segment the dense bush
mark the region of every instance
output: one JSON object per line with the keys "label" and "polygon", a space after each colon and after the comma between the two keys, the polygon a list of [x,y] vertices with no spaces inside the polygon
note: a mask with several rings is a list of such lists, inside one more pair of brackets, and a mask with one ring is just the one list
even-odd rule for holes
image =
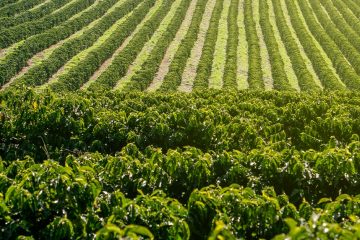
{"label": "dense bush", "polygon": [[0,93],[0,230],[4,239],[20,237],[62,239],[88,238],[109,239],[116,237],[127,237],[135,239],[211,239],[268,238],[285,239],[289,237],[356,238],[359,234],[359,226],[360,138],[360,95],[356,93],[323,93],[316,95],[288,92],[241,92],[203,91],[190,94],[132,93],[105,92],[101,94],[89,93],[58,95],[48,92],[38,94],[30,91]]}

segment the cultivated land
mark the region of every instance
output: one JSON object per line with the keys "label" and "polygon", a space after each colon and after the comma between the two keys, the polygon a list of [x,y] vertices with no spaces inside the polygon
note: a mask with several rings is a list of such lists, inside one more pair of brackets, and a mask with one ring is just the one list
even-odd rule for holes
{"label": "cultivated land", "polygon": [[139,1],[116,0],[36,1],[11,1],[0,8],[0,22],[4,23],[0,30],[0,85],[3,90],[11,90],[26,86],[42,89],[50,88],[58,92],[90,89],[92,91],[114,90],[125,91],[137,90],[144,91],[179,91],[190,92],[194,89],[214,88],[219,89],[251,89],[308,91],[325,90],[356,90],[360,88],[360,3],[356,0],[343,1],[335,0],[307,1],[273,0],[256,1],[242,0],[199,0],[157,1],[153,0]]}
{"label": "cultivated land", "polygon": [[360,239],[360,0],[0,0],[0,239],[231,239]]}

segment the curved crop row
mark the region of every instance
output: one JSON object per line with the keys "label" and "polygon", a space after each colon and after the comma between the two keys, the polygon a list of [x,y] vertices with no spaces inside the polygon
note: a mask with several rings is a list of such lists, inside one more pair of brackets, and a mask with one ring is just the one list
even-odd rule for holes
{"label": "curved crop row", "polygon": [[[331,60],[338,74],[349,89],[360,89],[360,78],[349,63],[348,63],[343,55],[352,57],[347,59],[354,64],[354,61],[360,68],[360,55],[358,54],[358,59],[354,56],[357,51],[337,29],[332,24],[326,25],[326,20],[330,21],[329,20],[326,15],[322,15],[318,8],[313,9],[317,12],[320,19],[320,24],[317,22],[312,10],[305,1],[298,1],[299,5],[302,10],[303,14],[308,26],[313,35],[321,44],[321,45]],[[343,52],[339,50],[338,46],[342,48]]]}
{"label": "curved crop row", "polygon": [[[41,34],[36,35],[31,37],[26,40],[10,54],[5,57],[0,63],[0,87],[5,83],[26,65],[28,59],[32,57],[36,53],[45,49],[61,40],[66,38],[75,32],[81,29],[94,20],[102,16],[117,0],[105,0],[82,13],[77,17],[66,22]],[[38,82],[44,81],[43,76],[48,75],[47,71],[51,72],[51,67],[56,64],[57,61],[57,60],[49,65],[43,65],[36,70],[43,70],[37,74],[35,70],[30,75],[36,74],[41,77],[37,80],[33,78],[26,81],[30,83],[33,81]],[[91,35],[83,37],[91,37]],[[42,74],[45,70],[45,75]]]}
{"label": "curved crop row", "polygon": [[336,16],[337,11],[332,12],[328,13],[324,10],[319,1],[310,1],[310,2],[315,13],[320,23],[323,27],[326,32],[333,40],[346,58],[352,66],[358,75],[360,74],[360,52],[356,49],[354,45],[358,45],[360,48],[360,38],[354,31],[353,34],[348,35],[347,32],[343,33],[338,29],[343,29],[343,32],[348,26],[345,22],[340,21],[339,25],[334,24],[329,16]]}
{"label": "curved crop row", "polygon": [[125,86],[125,91],[136,90],[144,91],[150,84],[158,70],[160,64],[168,47],[173,40],[177,33],[186,14],[188,8],[190,4],[191,0],[182,0],[182,1],[176,12],[169,25],[161,37],[157,42],[155,46],[149,54],[149,56],[146,60],[142,65],[140,70],[135,73],[128,85]]}
{"label": "curved crop row", "polygon": [[239,28],[238,30],[237,19],[238,15],[239,1],[237,0],[232,0],[230,4],[229,12],[227,22],[228,20],[228,36],[226,52],[226,61],[224,70],[223,81],[223,88],[237,88],[237,56],[238,40]]}
{"label": "curved crop row", "polygon": [[[342,2],[346,4],[348,9],[351,10],[350,12],[354,13],[349,15],[354,15],[359,18],[360,16],[360,2],[358,0],[352,1],[354,0],[347,0],[349,1],[344,1]],[[338,2],[340,1],[335,1]]]}
{"label": "curved crop row", "polygon": [[204,45],[202,50],[202,54],[200,60],[198,64],[196,76],[194,80],[193,89],[206,88],[208,87],[210,75],[211,75],[212,64],[214,57],[215,47],[218,35],[219,29],[219,22],[223,8],[223,4],[224,0],[217,0],[211,17],[210,22],[209,28],[206,34]]}
{"label": "curved crop row", "polygon": [[355,1],[353,0],[348,0],[356,4],[360,7],[360,2],[356,0]]}
{"label": "curved crop row", "polygon": [[[153,5],[145,14],[142,19],[138,19],[138,24],[132,25],[130,30],[126,29],[127,35],[120,38],[124,38],[116,47],[116,48],[111,54],[100,66],[93,74],[89,79],[82,87],[82,89],[90,89],[93,91],[101,91],[106,88],[107,89],[111,89],[116,86],[117,82],[126,74],[134,60],[138,56],[132,56],[133,60],[128,61],[126,58],[124,61],[125,66],[121,66],[123,72],[125,72],[120,74],[119,79],[114,79],[116,78],[114,74],[119,74],[118,69],[114,68],[115,70],[109,72],[109,68],[115,64],[114,61],[116,58],[120,58],[122,53],[131,43],[132,45],[136,44],[135,37],[137,37],[137,41],[141,41],[139,38],[139,33],[140,31],[144,32],[150,26],[149,21],[153,19],[155,14],[159,12],[164,3],[163,1],[156,1]],[[146,44],[145,42],[141,47],[141,49],[137,49],[140,53]],[[109,74],[107,79],[102,77],[107,74]],[[150,41],[151,35],[146,42]],[[121,65],[121,62],[116,63]],[[131,25],[131,22],[127,23]],[[127,19],[124,21],[128,21]],[[155,32],[155,28],[153,31]],[[108,82],[111,81],[111,83]]]}
{"label": "curved crop row", "polygon": [[[139,14],[134,14],[134,19],[127,19],[125,22],[123,27],[119,27],[102,45],[92,51],[80,62],[65,75],[59,77],[59,81],[50,86],[51,88],[57,91],[62,91],[75,90],[81,87],[101,65],[105,60],[109,58],[123,41],[135,28],[141,21],[147,13],[149,8],[154,5],[155,1],[151,0],[146,2],[144,9],[138,11],[144,11]],[[130,63],[135,59],[138,53],[157,28],[172,5],[173,1],[164,1],[159,8],[144,25],[129,43],[123,51],[117,56],[115,58],[109,69],[115,66],[118,67],[118,63],[123,64],[122,53]],[[114,85],[119,78],[111,78],[116,81],[112,82],[110,86]],[[125,69],[120,68],[116,68],[118,73],[119,72]],[[124,27],[127,23],[133,25],[133,26]],[[96,82],[102,78],[100,75]],[[112,75],[117,77],[115,73]],[[125,71],[126,74],[127,67]]]}
{"label": "curved crop row", "polygon": [[[109,0],[113,5],[111,11],[102,16],[92,27],[86,30],[78,36],[67,41],[51,53],[47,59],[43,61],[38,65],[34,67],[27,73],[16,81],[15,86],[24,84],[28,86],[34,86],[43,84],[54,74],[68,61],[82,50],[90,46],[110,27],[117,21],[122,18],[136,7],[140,0],[137,0],[117,2],[113,0]],[[122,4],[118,6],[115,4]]]}
{"label": "curved crop row", "polygon": [[174,2],[172,1],[158,1],[156,7],[151,10],[153,11],[147,11],[146,17],[139,20],[139,24],[136,26],[132,26],[130,30],[125,37],[126,41],[121,44],[118,44],[117,49],[112,50],[112,55],[107,56],[105,60],[110,58],[110,63],[97,79],[89,84],[88,84],[90,91],[97,91],[110,90],[115,87],[120,79],[125,76],[130,66],[135,60],[146,44],[151,38],[158,28],[163,19],[164,18]]}
{"label": "curved crop row", "polygon": [[45,1],[46,0],[22,0],[17,2],[6,6],[0,9],[0,17],[9,17],[19,13],[19,12],[24,11],[30,9],[35,6]]}
{"label": "curved crop row", "polygon": [[290,85],[293,90],[300,91],[300,88],[298,83],[298,79],[296,75],[294,70],[294,66],[293,66],[284,43],[282,39],[276,22],[274,9],[273,4],[271,0],[266,0],[267,5],[268,3],[269,17],[269,21],[272,27],[274,34],[275,39],[278,45],[279,53],[282,59],[284,66],[284,70]]}
{"label": "curved crop row", "polygon": [[0,48],[6,48],[12,44],[31,36],[41,33],[67,20],[76,14],[82,11],[92,5],[97,0],[76,0],[71,2],[65,6],[60,10],[41,19],[36,20],[31,22],[26,22],[16,26],[2,30],[0,32]]}
{"label": "curved crop row", "polygon": [[[342,16],[352,29],[360,36],[360,23],[358,18],[360,17],[360,7],[350,1],[332,0],[331,3],[327,4],[337,8],[338,12],[340,12]],[[342,26],[338,28],[341,30],[345,26],[341,25]],[[358,14],[353,15],[355,14],[352,12],[357,12]]]}
{"label": "curved crop row", "polygon": [[268,50],[271,66],[271,70],[274,84],[273,82],[274,89],[279,90],[288,90],[292,89],[290,85],[285,72],[283,60],[279,52],[279,47],[274,34],[273,28],[269,20],[270,16],[269,15],[269,7],[266,1],[259,1],[260,24],[264,36],[264,40],[266,44]]}
{"label": "curved crop row", "polygon": [[249,65],[248,78],[249,88],[256,89],[264,89],[264,83],[262,79],[263,75],[262,76],[261,60],[260,51],[259,38],[257,35],[256,24],[253,18],[252,0],[244,0],[244,20],[246,35],[248,46],[248,57]]}
{"label": "curved crop row", "polygon": [[[115,91],[122,91],[129,86],[133,77],[142,69],[142,65],[150,58],[153,53],[154,49],[162,36],[169,30],[168,28],[178,10],[180,5],[184,1],[174,1],[164,18],[162,20],[157,29],[155,29],[153,33],[144,44],[141,49],[137,54],[135,58],[128,67],[125,75],[120,78],[115,85],[112,90]],[[140,29],[141,31],[142,26],[146,24],[145,18],[142,23],[138,25],[137,29],[127,38],[127,42],[125,42],[118,48],[117,53],[114,53],[112,57],[107,60],[111,63],[113,58],[117,56],[122,50],[126,48],[128,44],[136,34]],[[152,15],[154,15],[149,12],[147,16],[149,20]],[[154,8],[153,13],[158,9]],[[158,1],[159,4],[163,1]]]}
{"label": "curved crop row", "polygon": [[[155,1],[155,5],[149,10],[147,12],[143,19],[139,23],[131,33],[130,35],[126,37],[124,41],[119,44],[116,48],[106,60],[102,62],[98,69],[92,74],[87,82],[83,84],[81,88],[82,90],[86,89],[95,82],[102,73],[106,71],[108,67],[112,64],[114,59],[127,47],[138,33],[138,32],[143,30],[144,27],[148,26],[149,21],[158,11],[163,5],[163,0]],[[128,83],[133,70],[138,68],[142,64],[138,62],[145,61],[148,53],[153,47],[157,38],[163,30],[164,25],[168,22],[168,18],[171,14],[171,10],[175,9],[178,3],[174,3],[169,10],[170,13],[165,16],[161,21],[161,26],[159,23],[159,27],[155,29],[153,33],[141,47],[141,50],[137,54],[134,59],[128,67],[125,76],[121,77],[117,82],[114,87],[114,89],[119,88]],[[66,70],[68,64],[75,68],[79,61],[80,62],[91,52],[99,47],[104,43],[114,30],[115,25],[110,28],[95,44],[81,53],[64,66]],[[129,17],[127,15],[123,22]],[[118,27],[121,23],[119,22]]]}
{"label": "curved crop row", "polygon": [[289,27],[286,22],[284,14],[282,10],[280,0],[272,0],[275,14],[275,19],[283,42],[287,51],[289,57],[293,66],[297,67],[293,68],[297,77],[299,85],[301,90],[306,91],[320,90],[320,87],[316,84],[314,79],[312,75],[308,69],[306,65],[305,60],[302,56],[298,45],[293,36]]}
{"label": "curved crop row", "polygon": [[[135,59],[129,66],[125,75],[118,80],[114,88],[121,88],[130,81],[131,77],[135,74],[136,71],[140,69],[141,64],[148,58],[148,54],[154,46],[157,40],[165,30],[166,26],[169,24],[170,20],[175,12],[176,8],[179,6],[180,2],[175,2],[171,7],[168,13],[154,33],[148,40],[144,45],[141,50],[138,54]],[[150,9],[142,20],[135,28],[131,33],[117,48],[110,57],[105,60],[101,65],[93,74],[86,83],[82,85],[81,89],[84,90],[94,83],[108,68],[112,63],[115,58],[127,47],[130,42],[136,35],[145,25],[148,21],[155,13],[160,7],[163,0],[156,2],[154,6]],[[90,51],[95,48],[100,44],[105,41],[106,35],[110,36],[117,26],[118,26],[127,19],[129,15],[110,28],[91,48],[87,49],[77,56],[77,61],[81,61],[81,55],[86,55]],[[73,58],[69,63],[73,61]],[[72,63],[76,65],[76,62]]]}
{"label": "curved crop row", "polygon": [[208,1],[202,0],[198,0],[194,14],[189,28],[187,33],[185,37],[182,41],[170,65],[169,70],[159,90],[166,91],[170,90],[175,91],[181,83],[182,78],[182,74],[186,66],[187,60],[191,53],[192,48],[194,45],[198,35],[199,31],[200,24],[202,20],[203,15],[205,11],[206,3]]}
{"label": "curved crop row", "polygon": [[[345,10],[342,8],[338,10],[331,1],[332,0],[319,0],[326,10],[329,16],[333,22],[337,27],[337,29],[341,31],[351,44],[356,48],[359,53],[360,51],[360,30],[358,34],[351,26],[353,26],[358,22],[352,22],[351,25],[348,24],[339,11]],[[343,14],[347,14],[346,12],[342,12]],[[346,10],[350,10],[348,9],[345,7]]]}
{"label": "curved crop row", "polygon": [[[352,67],[359,76],[360,70],[360,54],[354,45],[360,46],[360,37],[354,32],[350,32],[351,34],[347,34],[348,32],[343,33],[348,26],[345,22],[341,21],[336,25],[331,19],[338,14],[340,15],[336,10],[328,12],[321,6],[320,1],[314,1],[310,0],[311,7],[313,11],[321,25],[324,29],[329,37],[333,40]],[[342,29],[343,31],[339,30]]]}
{"label": "curved crop row", "polygon": [[40,18],[46,15],[70,2],[70,0],[52,0],[48,2],[47,2],[33,10],[32,9],[24,12],[18,15],[11,17],[6,17],[0,18],[0,30],[11,27],[15,26],[22,23],[35,20]]}
{"label": "curved crop row", "polygon": [[324,88],[333,90],[344,89],[343,85],[339,82],[336,76],[330,69],[322,55],[317,47],[314,43],[312,38],[305,27],[300,19],[299,14],[297,10],[294,2],[290,0],[286,0],[287,9],[288,9],[292,24],[297,35],[297,36],[301,42],[304,49],[307,55],[312,62],[312,64]]}

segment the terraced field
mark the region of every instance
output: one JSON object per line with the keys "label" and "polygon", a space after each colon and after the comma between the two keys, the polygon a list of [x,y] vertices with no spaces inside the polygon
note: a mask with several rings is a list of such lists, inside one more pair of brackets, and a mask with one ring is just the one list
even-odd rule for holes
{"label": "terraced field", "polygon": [[1,1],[0,10],[0,85],[2,90],[9,90],[26,86],[41,89],[49,88],[58,92],[81,90],[98,91],[110,90],[129,91],[133,90],[146,91],[177,91],[190,92],[195,89],[209,88],[220,89],[252,89],[309,91],[324,90],[360,89],[360,2],[356,0],[254,0],[143,0],[27,0]]}

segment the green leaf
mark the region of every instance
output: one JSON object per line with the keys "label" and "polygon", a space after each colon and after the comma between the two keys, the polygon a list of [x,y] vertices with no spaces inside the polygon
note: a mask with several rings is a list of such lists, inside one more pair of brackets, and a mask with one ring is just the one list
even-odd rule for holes
{"label": "green leaf", "polygon": [[140,235],[149,237],[150,239],[154,239],[154,237],[152,233],[145,227],[136,225],[129,225],[125,227],[124,231],[126,236],[130,233],[135,233]]}

